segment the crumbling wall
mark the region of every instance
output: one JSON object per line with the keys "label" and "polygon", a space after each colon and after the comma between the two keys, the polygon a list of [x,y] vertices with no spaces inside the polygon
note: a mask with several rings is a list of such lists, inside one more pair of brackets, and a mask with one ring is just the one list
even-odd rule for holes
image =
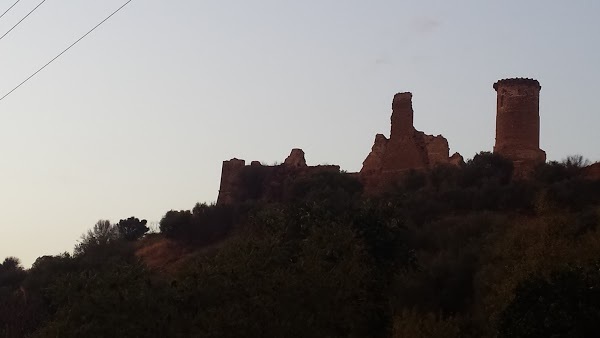
{"label": "crumbling wall", "polygon": [[236,204],[250,200],[282,200],[288,192],[288,190],[296,179],[309,175],[313,175],[325,172],[340,172],[340,167],[336,165],[327,165],[309,166],[306,164],[305,155],[302,149],[293,149],[283,164],[272,166],[263,165],[257,161],[251,162],[251,165],[245,165],[245,160],[234,159],[223,162],[221,185],[217,202],[219,204],[227,205]]}
{"label": "crumbling wall", "polygon": [[415,129],[413,125],[414,112],[412,106],[412,93],[405,92],[396,94],[393,99],[392,104],[391,129],[389,140],[383,134],[377,134],[371,151],[363,163],[360,175],[367,193],[376,193],[384,190],[387,185],[400,178],[409,170],[419,170],[430,169],[439,164],[462,164],[462,157],[458,153],[449,158],[449,146],[447,140],[441,135],[434,136],[426,134]]}
{"label": "crumbling wall", "polygon": [[296,148],[291,150],[291,152],[289,156],[285,159],[284,164],[285,166],[298,168],[302,168],[307,167],[304,150]]}
{"label": "crumbling wall", "polygon": [[583,175],[586,179],[593,180],[600,180],[600,162],[596,162],[584,168],[583,169]]}
{"label": "crumbling wall", "polygon": [[421,136],[424,141],[426,149],[429,167],[433,167],[440,164],[448,163],[449,157],[449,147],[447,139],[440,135],[434,136],[425,134],[421,132]]}
{"label": "crumbling wall", "polygon": [[391,126],[390,136],[383,157],[381,171],[387,174],[392,174],[410,169],[420,169],[428,167],[428,159],[426,151],[426,146],[422,138],[414,128],[413,123],[412,93],[405,92],[396,94],[393,99],[392,105]]}

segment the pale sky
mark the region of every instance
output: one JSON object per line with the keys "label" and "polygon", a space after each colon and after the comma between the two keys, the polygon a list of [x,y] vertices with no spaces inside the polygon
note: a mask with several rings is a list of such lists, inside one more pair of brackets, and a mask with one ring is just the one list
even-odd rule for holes
{"label": "pale sky", "polygon": [[[234,157],[267,163],[282,162],[294,146],[304,149],[309,164],[339,164],[346,171],[359,171],[377,133],[389,134],[390,103],[395,92],[412,91],[416,128],[430,134],[444,134],[452,148],[467,158],[493,147],[495,126],[495,93],[492,86],[496,80],[508,77],[533,77],[541,82],[541,145],[550,160],[559,160],[571,154],[581,154],[593,161],[600,161],[600,135],[599,65],[600,1],[504,0],[411,1],[165,0],[136,0],[27,84],[0,102],[0,258],[17,255],[28,267],[38,256],[71,251],[81,235],[101,218],[113,221],[134,216],[156,223],[169,209],[191,209],[195,203],[216,201],[222,161]],[[6,93],[126,1],[122,0],[49,0],[0,42],[0,97]],[[1,35],[41,1],[23,0],[0,21]],[[15,1],[0,0],[0,14]]]}

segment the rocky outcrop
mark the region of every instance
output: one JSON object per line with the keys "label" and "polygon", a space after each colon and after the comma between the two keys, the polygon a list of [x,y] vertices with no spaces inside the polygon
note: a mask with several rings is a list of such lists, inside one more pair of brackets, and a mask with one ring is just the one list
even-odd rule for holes
{"label": "rocky outcrop", "polygon": [[364,161],[360,174],[366,192],[376,193],[385,190],[386,186],[399,179],[409,170],[419,170],[430,169],[437,165],[444,164],[450,164],[459,165],[462,161],[462,156],[457,153],[449,158],[449,146],[447,140],[441,135],[428,135],[414,128],[413,123],[412,93],[405,92],[396,94],[393,99],[392,106],[391,126],[390,139],[381,134],[377,134],[371,152]]}

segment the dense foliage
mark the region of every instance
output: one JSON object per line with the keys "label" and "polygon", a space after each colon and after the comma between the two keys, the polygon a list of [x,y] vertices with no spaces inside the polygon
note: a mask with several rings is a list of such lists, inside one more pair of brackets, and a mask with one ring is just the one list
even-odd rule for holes
{"label": "dense foliage", "polygon": [[[132,217],[114,224],[101,220],[82,237],[73,254],[40,257],[27,271],[16,258],[7,258],[0,266],[0,337],[595,337],[600,335],[600,182],[586,180],[579,175],[584,161],[575,156],[562,163],[552,162],[539,167],[530,180],[511,180],[513,164],[491,153],[480,153],[462,167],[440,166],[429,172],[410,172],[384,196],[366,197],[359,182],[350,175],[327,173],[297,179],[279,201],[260,200],[260,185],[256,185],[253,201],[235,207],[198,204],[192,210],[168,211],[160,222],[160,234],[147,235],[146,221]],[[159,251],[158,247],[178,248],[176,259]],[[162,257],[172,269],[158,269],[154,261]],[[257,172],[256,177],[244,177],[247,182],[261,181],[265,173]],[[150,261],[145,254],[154,248],[161,256]]]}

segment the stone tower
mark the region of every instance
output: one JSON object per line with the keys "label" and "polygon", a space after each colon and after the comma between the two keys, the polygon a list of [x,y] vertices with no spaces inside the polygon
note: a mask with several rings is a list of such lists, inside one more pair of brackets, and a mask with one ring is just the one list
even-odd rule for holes
{"label": "stone tower", "polygon": [[540,123],[539,108],[539,97],[541,86],[537,80],[524,78],[501,79],[492,86],[497,93],[496,139],[493,151],[513,161],[515,170],[515,176],[520,177],[527,176],[536,165],[546,162],[546,154],[539,146]]}
{"label": "stone tower", "polygon": [[245,161],[235,158],[228,161],[223,161],[221,179],[219,193],[217,201],[217,204],[224,205],[232,204],[240,199],[241,184],[240,180],[241,174],[245,167]]}

